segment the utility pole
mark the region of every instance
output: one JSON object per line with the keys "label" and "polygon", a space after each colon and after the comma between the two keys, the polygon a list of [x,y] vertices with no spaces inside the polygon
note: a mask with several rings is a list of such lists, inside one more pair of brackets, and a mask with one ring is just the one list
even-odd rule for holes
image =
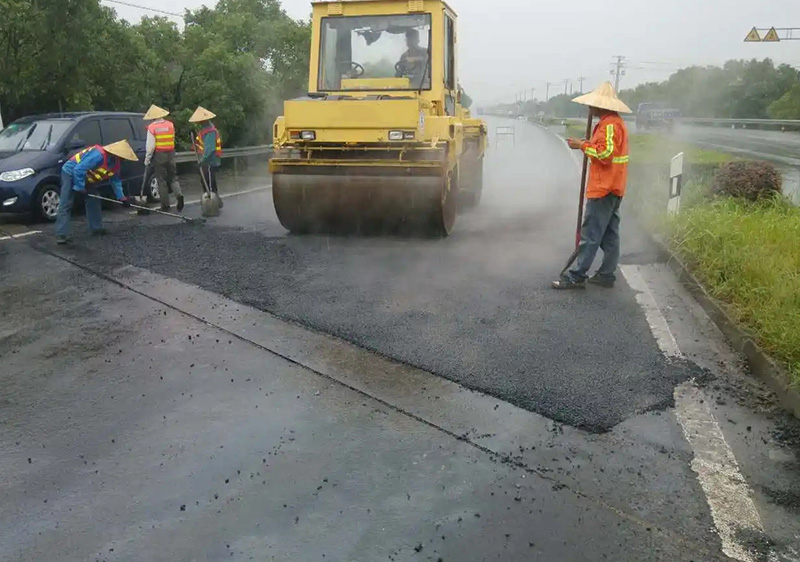
{"label": "utility pole", "polygon": [[546,97],[545,102],[548,102],[549,100],[549,91],[551,84],[552,83],[548,82],[546,84]]}
{"label": "utility pole", "polygon": [[565,95],[568,93],[568,89],[570,82],[570,80],[569,79],[565,79],[564,84],[564,93]]}
{"label": "utility pole", "polygon": [[620,76],[625,76],[625,63],[624,61],[626,57],[622,56],[615,56],[616,62],[612,64],[612,69],[610,73],[615,76],[615,80],[614,87],[615,91],[619,92],[619,86]]}
{"label": "utility pole", "polygon": [[584,93],[583,86],[585,78],[585,77],[582,76],[578,78],[578,79],[580,87],[579,89],[579,93]]}
{"label": "utility pole", "polygon": [[534,96],[535,88],[531,88],[530,93],[532,102],[534,100]]}

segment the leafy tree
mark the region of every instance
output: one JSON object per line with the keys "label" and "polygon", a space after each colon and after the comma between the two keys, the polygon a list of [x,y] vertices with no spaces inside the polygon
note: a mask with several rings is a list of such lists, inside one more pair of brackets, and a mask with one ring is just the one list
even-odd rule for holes
{"label": "leafy tree", "polygon": [[775,119],[800,119],[800,83],[796,84],[780,98],[772,103],[768,109],[769,117]]}
{"label": "leafy tree", "polygon": [[269,141],[274,117],[280,112],[282,100],[302,93],[307,85],[310,24],[289,19],[278,0],[219,0],[215,7],[185,12],[185,29],[162,17],[145,17],[136,26],[117,19],[114,10],[101,6],[99,0],[0,0],[0,102],[7,122],[30,113],[79,110],[144,111],[152,102],[171,109],[184,148],[188,142],[188,117],[197,105],[203,105],[218,114],[217,124],[227,145]]}

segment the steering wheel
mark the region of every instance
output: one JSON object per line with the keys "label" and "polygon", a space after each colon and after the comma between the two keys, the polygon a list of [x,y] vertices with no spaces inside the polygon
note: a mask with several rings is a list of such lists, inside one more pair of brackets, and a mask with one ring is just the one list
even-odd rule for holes
{"label": "steering wheel", "polygon": [[395,72],[395,76],[399,78],[400,77],[407,76],[410,74],[410,70],[402,60],[397,62],[394,66]]}
{"label": "steering wheel", "polygon": [[365,71],[362,65],[353,61],[341,61],[339,64],[339,69],[342,74],[347,74],[351,78],[357,78],[363,75]]}

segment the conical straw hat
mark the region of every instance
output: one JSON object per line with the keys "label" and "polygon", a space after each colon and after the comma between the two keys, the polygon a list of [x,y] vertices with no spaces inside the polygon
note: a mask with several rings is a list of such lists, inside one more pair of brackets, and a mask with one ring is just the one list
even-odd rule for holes
{"label": "conical straw hat", "polygon": [[216,117],[216,115],[201,106],[199,106],[189,120],[190,123],[196,123],[200,122],[207,121]]}
{"label": "conical straw hat", "polygon": [[165,117],[169,115],[169,111],[153,104],[150,107],[145,115],[142,119],[146,121],[158,119]]}
{"label": "conical straw hat", "polygon": [[631,109],[623,102],[619,99],[612,85],[608,82],[605,82],[592,92],[576,97],[572,101],[580,104],[607,110],[624,113],[632,113]]}
{"label": "conical straw hat", "polygon": [[106,152],[127,160],[134,161],[139,161],[135,153],[129,144],[127,140],[122,140],[103,147]]}

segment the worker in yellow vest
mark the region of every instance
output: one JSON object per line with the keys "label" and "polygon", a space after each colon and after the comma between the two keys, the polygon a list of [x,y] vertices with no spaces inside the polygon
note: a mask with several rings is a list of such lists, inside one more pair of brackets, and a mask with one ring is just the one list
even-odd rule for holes
{"label": "worker in yellow vest", "polygon": [[175,157],[175,129],[173,123],[164,118],[169,115],[169,111],[152,104],[143,119],[150,122],[147,127],[145,166],[149,166],[152,160],[154,164],[154,176],[157,180],[159,195],[161,203],[161,210],[166,211],[170,209],[170,188],[176,197],[178,212],[184,208],[184,197],[177,176]]}

